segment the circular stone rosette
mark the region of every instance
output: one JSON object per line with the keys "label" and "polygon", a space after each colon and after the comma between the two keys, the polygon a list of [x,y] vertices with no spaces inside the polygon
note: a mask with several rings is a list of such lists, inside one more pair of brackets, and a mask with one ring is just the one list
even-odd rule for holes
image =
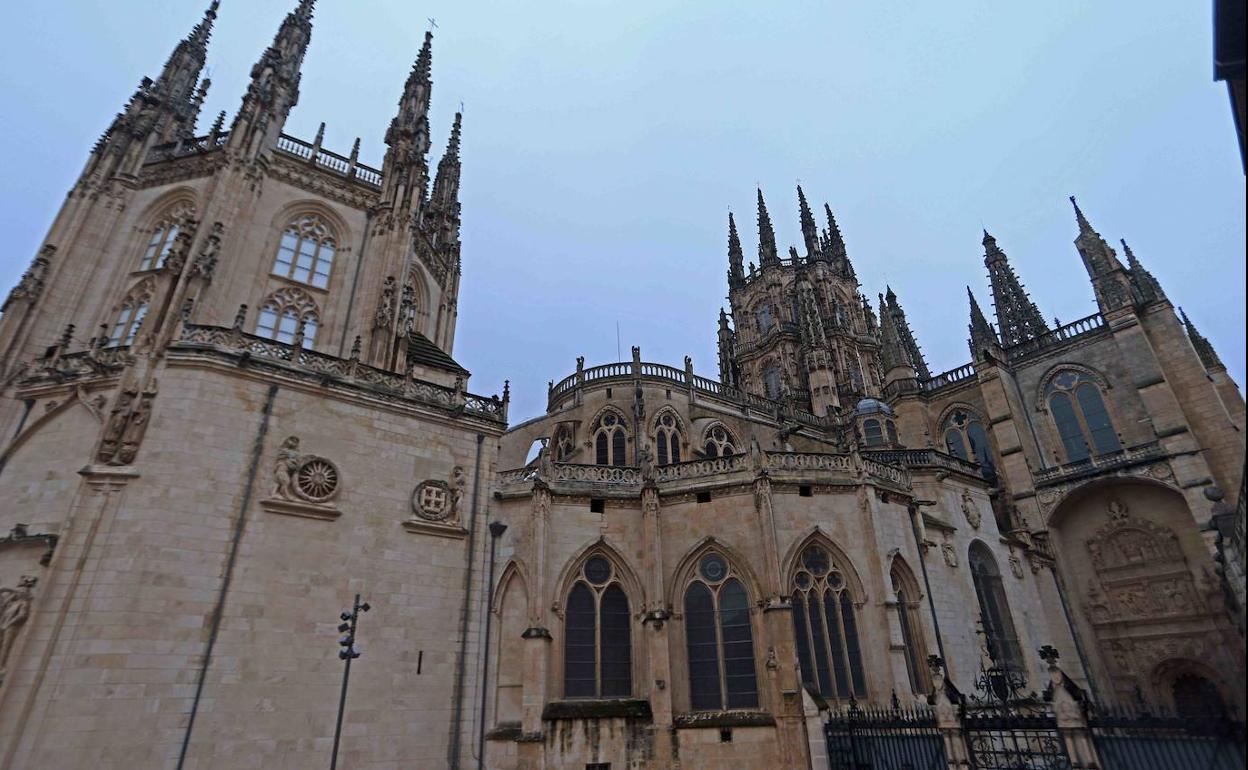
{"label": "circular stone rosette", "polygon": [[422,483],[413,491],[411,504],[414,514],[420,518],[431,521],[440,522],[444,521],[451,515],[451,497],[449,485],[441,481],[430,480]]}
{"label": "circular stone rosette", "polygon": [[337,495],[340,487],[340,475],[335,465],[327,459],[316,456],[308,456],[301,461],[294,478],[295,482],[294,487],[296,494],[305,501],[318,504],[330,501]]}

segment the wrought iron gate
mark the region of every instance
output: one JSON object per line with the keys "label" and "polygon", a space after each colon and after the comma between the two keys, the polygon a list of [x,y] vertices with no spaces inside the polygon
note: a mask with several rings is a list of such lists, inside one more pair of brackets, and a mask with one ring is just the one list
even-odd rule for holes
{"label": "wrought iron gate", "polygon": [[849,709],[834,716],[824,726],[831,770],[945,770],[948,766],[943,740],[937,727],[934,714],[928,710],[903,710],[899,708],[884,710],[863,710],[851,702]]}
{"label": "wrought iron gate", "polygon": [[1009,667],[997,665],[994,660],[992,667],[982,668],[976,680],[976,694],[970,697],[964,707],[962,727],[970,762],[976,770],[1069,770],[1071,766],[1065,743],[1047,706],[1035,693],[1025,694],[1026,680],[1020,672]]}

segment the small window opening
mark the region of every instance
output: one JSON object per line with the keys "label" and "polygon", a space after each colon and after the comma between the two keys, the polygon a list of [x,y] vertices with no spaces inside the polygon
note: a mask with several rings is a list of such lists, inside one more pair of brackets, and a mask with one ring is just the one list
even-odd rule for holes
{"label": "small window opening", "polygon": [[609,387],[607,388],[606,389],[606,397],[610,400],[613,396],[613,389]]}
{"label": "small window opening", "polygon": [[697,492],[696,495],[696,502],[700,504],[705,503],[711,502],[711,492]]}
{"label": "small window opening", "polygon": [[611,770],[611,763],[587,763],[585,767],[588,770]]}
{"label": "small window opening", "polygon": [[729,727],[722,727],[719,732],[719,738],[721,743],[731,743],[733,740],[733,730]]}
{"label": "small window opening", "polygon": [[813,497],[813,488],[808,485],[800,485],[799,488],[799,496],[804,497]]}
{"label": "small window opening", "polygon": [[666,398],[668,400],[670,400],[672,396],[672,392],[670,388],[665,390]]}
{"label": "small window opening", "polygon": [[590,511],[593,513],[598,513],[600,514],[605,512],[605,499],[591,499],[590,504]]}

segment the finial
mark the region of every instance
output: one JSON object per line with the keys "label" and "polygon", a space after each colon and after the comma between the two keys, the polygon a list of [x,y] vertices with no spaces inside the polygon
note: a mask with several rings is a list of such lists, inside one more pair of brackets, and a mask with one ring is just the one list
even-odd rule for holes
{"label": "finial", "polygon": [[1090,224],[1084,214],[1081,210],[1074,195],[1068,196],[1073,208],[1081,231],[1091,231],[1092,229]]}
{"label": "finial", "polygon": [[214,135],[219,135],[224,129],[224,123],[227,115],[226,111],[222,110],[218,114],[209,132]]}

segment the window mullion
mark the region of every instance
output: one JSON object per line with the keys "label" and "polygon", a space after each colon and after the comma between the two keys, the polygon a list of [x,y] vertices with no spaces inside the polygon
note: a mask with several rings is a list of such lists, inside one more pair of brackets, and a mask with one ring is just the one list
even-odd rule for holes
{"label": "window mullion", "polygon": [[842,592],[834,592],[834,602],[836,610],[836,621],[840,630],[840,637],[842,644],[841,656],[844,663],[851,696],[856,697],[860,694],[856,691],[852,661],[849,655],[849,639],[846,633],[843,614],[844,610],[842,603]]}
{"label": "window mullion", "polygon": [[602,697],[602,612],[601,607],[603,592],[595,587],[594,591],[595,601],[595,642],[594,646],[595,668],[595,697]]}
{"label": "window mullion", "polygon": [[[828,619],[826,609],[828,593],[831,593],[830,589],[826,585],[816,588],[817,605],[820,621],[823,625],[823,643],[828,663],[829,680],[833,690],[824,697],[833,698],[838,697],[840,689],[836,668],[833,662],[835,658],[835,651],[832,647],[829,622],[835,622],[835,619]],[[841,639],[843,647],[844,641],[842,633]]]}
{"label": "window mullion", "polygon": [[727,676],[726,672],[727,662],[723,639],[722,618],[720,607],[720,590],[723,584],[722,581],[720,585],[711,590],[712,597],[713,617],[716,637],[717,655],[719,661],[718,672],[721,696],[719,705],[721,709],[725,709],[728,702],[727,686],[726,681]]}

